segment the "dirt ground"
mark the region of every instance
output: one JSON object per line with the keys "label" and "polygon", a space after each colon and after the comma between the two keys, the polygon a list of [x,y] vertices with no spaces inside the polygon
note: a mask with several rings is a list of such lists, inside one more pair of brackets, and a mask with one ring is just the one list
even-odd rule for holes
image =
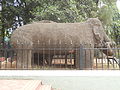
{"label": "dirt ground", "polygon": [[[65,59],[54,59],[52,60],[52,64],[53,65],[49,66],[46,64],[42,65],[44,66],[36,65],[35,65],[31,68],[34,69],[63,69],[61,70],[68,69],[75,69],[74,63],[74,59],[67,59],[67,64],[65,64]],[[111,62],[108,63],[106,59],[97,59],[97,63],[95,58],[94,60],[93,67],[91,68],[86,69],[89,70],[87,69],[100,70],[98,69],[102,70],[100,69],[106,70],[110,70],[108,69],[114,70],[114,69],[118,70],[119,68],[118,63],[117,65],[114,61],[114,63],[109,63]],[[2,62],[0,62],[0,65],[1,69],[16,69],[16,61],[11,62],[13,63],[4,61]]]}

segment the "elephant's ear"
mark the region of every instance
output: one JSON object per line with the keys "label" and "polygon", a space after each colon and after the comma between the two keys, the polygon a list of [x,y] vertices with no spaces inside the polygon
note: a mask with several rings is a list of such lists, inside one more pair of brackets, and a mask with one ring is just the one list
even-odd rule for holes
{"label": "elephant's ear", "polygon": [[101,40],[100,33],[98,31],[99,27],[97,26],[93,26],[93,33],[95,38],[97,42],[101,42]]}
{"label": "elephant's ear", "polygon": [[91,26],[93,31],[94,37],[98,44],[99,43],[103,40],[102,39],[100,33],[101,29],[100,31],[101,27],[101,25],[102,25],[100,20],[97,18],[90,18],[87,20],[87,24],[88,22]]}

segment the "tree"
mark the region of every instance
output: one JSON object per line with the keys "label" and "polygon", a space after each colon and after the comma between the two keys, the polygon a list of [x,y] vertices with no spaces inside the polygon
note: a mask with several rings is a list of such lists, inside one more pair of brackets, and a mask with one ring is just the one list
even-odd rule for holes
{"label": "tree", "polygon": [[53,0],[47,1],[49,0],[44,0],[44,2],[38,2],[41,3],[42,6],[37,6],[34,11],[34,15],[36,16],[35,20],[44,20],[42,19],[52,20],[58,22],[80,22],[85,20],[90,17],[96,17],[97,13],[96,14],[97,8],[96,3],[91,0],[63,0],[65,1],[61,0]]}
{"label": "tree", "polygon": [[31,1],[33,0],[28,1],[30,0],[0,0],[0,4],[2,8],[1,12],[0,13],[0,19],[1,17],[0,22],[0,35],[1,39],[0,37],[0,43],[2,44],[2,48],[3,46],[4,48],[5,38],[10,36],[9,33],[10,32],[14,30],[18,27],[23,25],[23,23],[25,24],[29,23],[31,19],[33,16],[31,13],[33,9],[36,5],[38,3]]}
{"label": "tree", "polygon": [[21,21],[25,24],[30,23],[32,18],[34,18],[33,11],[33,9],[37,6],[38,6],[39,3],[35,0],[16,0],[16,4],[18,5],[15,5],[16,11],[17,9],[16,15],[18,19],[19,24],[21,27]]}
{"label": "tree", "polygon": [[120,14],[117,9],[114,9],[113,23],[110,25],[112,29],[110,34],[113,39],[116,43],[118,45],[120,45]]}
{"label": "tree", "polygon": [[[1,18],[1,22],[0,20],[1,25],[0,25],[2,40],[3,41],[6,36],[9,36],[9,29],[10,27],[13,31],[14,30],[18,27],[24,25],[22,24],[27,24],[33,21],[47,20],[51,20],[57,22],[79,22],[84,21],[89,18],[99,18],[102,22],[107,33],[117,42],[118,42],[119,34],[119,24],[120,22],[118,20],[119,14],[116,13],[118,13],[117,9],[115,5],[116,0],[1,0],[2,5]],[[100,8],[100,3],[102,3],[101,6]],[[118,16],[116,16],[117,14]],[[117,19],[115,19],[116,17]]]}
{"label": "tree", "polygon": [[120,15],[116,5],[116,0],[102,0],[103,2],[102,1],[103,5],[99,10],[99,14],[98,15],[99,19],[103,22],[104,27],[108,35],[115,41],[117,45],[120,44]]}
{"label": "tree", "polygon": [[14,19],[14,15],[15,17],[13,10],[13,2],[11,2],[12,0],[7,1],[5,0],[1,0],[0,4],[1,2],[1,9],[2,7],[1,14],[1,23],[0,28],[1,26],[1,31],[0,35],[1,39],[0,42],[1,40],[0,44],[1,42],[2,47],[4,47],[4,42],[5,38],[8,34],[8,30],[6,30],[12,26],[14,22],[13,23]]}
{"label": "tree", "polygon": [[[2,7],[1,9],[1,3],[0,1],[0,6],[1,10],[0,8],[0,45],[2,41],[1,32],[2,34],[2,22],[1,17],[2,19],[1,11]],[[0,46],[1,48],[1,44]]]}

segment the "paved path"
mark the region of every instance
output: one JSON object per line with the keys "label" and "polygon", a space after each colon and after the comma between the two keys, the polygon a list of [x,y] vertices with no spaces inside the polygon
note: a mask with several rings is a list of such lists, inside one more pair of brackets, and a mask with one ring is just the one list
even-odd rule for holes
{"label": "paved path", "polygon": [[41,80],[0,80],[0,90],[53,90],[51,86],[52,85],[46,85],[42,84]]}
{"label": "paved path", "polygon": [[42,80],[43,83],[50,85],[55,88],[58,88],[62,90],[120,90],[120,76],[75,76],[77,77],[73,76],[61,76],[63,77],[59,76],[41,76],[39,77],[0,77],[0,79],[20,79],[35,80]]}
{"label": "paved path", "polygon": [[18,79],[27,80],[40,80],[45,84],[50,85],[54,88],[60,89],[63,90],[119,90],[120,88],[120,71],[118,70],[113,71],[111,70],[100,70],[96,71],[92,70],[87,71],[81,70],[64,70],[65,71],[59,70],[61,71],[55,70],[44,70],[46,71],[40,70],[9,70],[0,70],[0,79],[10,79],[14,80]]}

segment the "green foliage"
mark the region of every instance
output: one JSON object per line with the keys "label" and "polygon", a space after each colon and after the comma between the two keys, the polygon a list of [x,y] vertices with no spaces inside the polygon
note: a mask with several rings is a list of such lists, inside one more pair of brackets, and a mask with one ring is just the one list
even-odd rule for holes
{"label": "green foliage", "polygon": [[99,10],[99,14],[98,15],[99,19],[103,22],[104,25],[110,25],[112,22],[112,18],[113,16],[111,8],[109,6],[105,5],[106,6],[102,6]]}
{"label": "green foliage", "polygon": [[120,42],[120,25],[119,27],[120,23],[120,20],[119,22],[120,18],[120,15],[118,10],[116,6],[116,0],[101,0],[103,1],[103,5],[100,9],[99,7],[98,16],[99,18],[103,23],[105,30],[110,37],[117,43],[115,44],[119,44]]}
{"label": "green foliage", "polygon": [[113,13],[115,14],[113,18],[113,23],[110,25],[112,29],[110,34],[113,39],[116,43],[118,45],[120,45],[120,13],[118,12]]}
{"label": "green foliage", "polygon": [[8,33],[7,29],[10,28],[12,28],[10,27],[14,24],[15,20],[14,22],[15,18],[14,11],[15,9],[13,5],[13,1],[12,3],[13,0],[9,0],[9,2],[5,0],[3,0],[0,2],[2,6],[2,11],[0,13],[0,45],[3,45],[4,47],[4,41],[5,37],[9,34]]}
{"label": "green foliage", "polygon": [[33,12],[35,11],[33,11],[36,6],[39,6],[39,3],[35,0],[22,0],[22,1],[20,4],[19,2],[19,6],[15,8],[18,10],[19,10],[18,16],[22,18],[24,24],[26,24],[30,22],[31,22],[31,21],[34,17]]}
{"label": "green foliage", "polygon": [[1,11],[0,14],[0,40],[1,38],[1,34],[2,26],[1,15]]}
{"label": "green foliage", "polygon": [[[98,17],[102,22],[106,31],[112,38],[114,40],[117,42],[120,42],[120,21],[120,14],[119,14],[115,4],[116,0],[16,0],[16,3],[18,4],[14,4],[14,0],[2,0],[2,10],[0,14],[0,19],[1,17],[0,23],[1,37],[9,36],[8,28],[10,28],[14,29],[18,27],[19,26],[17,25],[22,26],[22,22],[25,24],[29,23],[33,21],[47,20],[51,20],[57,22],[80,22],[85,20],[89,18],[94,18]],[[102,2],[103,4],[103,5],[100,9],[99,7],[99,3]]]}
{"label": "green foliage", "polygon": [[95,17],[97,16],[96,11],[97,11],[97,7],[95,3],[96,2],[94,2],[91,0],[80,0],[82,1],[76,0],[49,0],[51,1],[44,0],[44,2],[42,2],[42,6],[37,6],[37,8],[35,8],[34,15],[36,16],[35,20],[44,20],[42,19],[52,20],[58,22],[79,22],[83,21],[88,18],[91,17]]}
{"label": "green foliage", "polygon": [[18,25],[20,26],[22,25],[21,22],[23,22],[25,24],[29,23],[31,18],[32,18],[33,14],[32,13],[33,8],[38,4],[32,0],[16,0],[16,5],[14,2],[15,0],[3,0],[0,2],[2,5],[2,10],[0,14],[1,18],[0,16],[1,20],[0,18],[1,22],[0,20],[0,43],[2,42],[4,44],[5,37],[9,37],[10,36],[9,33],[8,29],[10,28],[15,29],[19,26]]}

